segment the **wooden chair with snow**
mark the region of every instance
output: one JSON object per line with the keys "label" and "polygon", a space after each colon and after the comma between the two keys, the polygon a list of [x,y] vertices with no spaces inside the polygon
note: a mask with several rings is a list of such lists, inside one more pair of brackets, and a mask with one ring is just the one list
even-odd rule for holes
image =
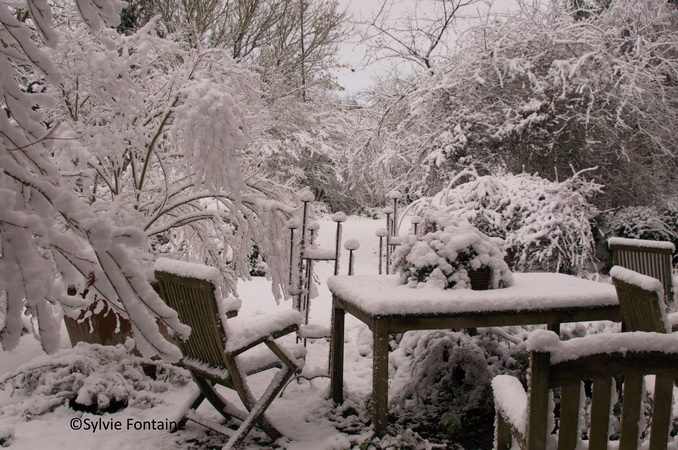
{"label": "wooden chair with snow", "polygon": [[616,290],[626,331],[640,331],[666,333],[671,330],[664,301],[664,289],[661,282],[657,279],[620,266],[615,266],[609,271]]}
{"label": "wooden chair with snow", "polygon": [[672,285],[672,258],[676,247],[670,242],[612,237],[607,241],[613,257],[613,264],[655,278],[661,282],[664,294],[663,300],[669,309],[673,308],[673,297],[674,289]]}
{"label": "wooden chair with snow", "polygon": [[[160,295],[169,306],[176,310],[181,322],[191,327],[191,334],[187,340],[175,340],[183,355],[180,364],[189,370],[198,388],[194,399],[189,400],[187,410],[181,413],[178,427],[182,427],[190,420],[230,437],[225,448],[238,448],[255,425],[266,433],[272,441],[282,436],[263,413],[293,375],[302,369],[306,350],[295,344],[292,349],[275,340],[297,330],[302,319],[298,311],[290,310],[282,314],[260,317],[248,324],[236,315],[241,301],[233,299],[220,300],[216,286],[219,273],[217,269],[198,264],[159,258],[155,266],[155,276],[159,285]],[[256,399],[247,382],[247,376],[274,368],[279,369],[260,398]],[[238,418],[241,422],[236,431],[200,415],[195,412],[206,398],[227,421]],[[215,384],[234,389],[247,411],[236,407],[218,393]]]}
{"label": "wooden chair with snow", "polygon": [[[648,443],[650,449],[666,449],[672,420],[673,379],[678,373],[678,333],[666,334],[639,332],[619,333],[601,333],[562,342],[553,331],[537,330],[530,335],[527,344],[530,351],[529,386],[527,393],[518,379],[509,375],[497,375],[492,382],[497,417],[495,435],[496,449],[508,450],[515,440],[520,448],[535,450],[588,448],[592,450],[609,448],[612,438],[610,432],[610,415],[620,416],[618,448],[622,450],[635,450]],[[647,375],[655,375],[655,380],[648,442],[647,430],[639,428],[639,420],[644,413],[644,382],[652,379]],[[615,381],[623,383],[622,396],[615,395]],[[615,414],[617,396],[622,406],[621,414]],[[593,382],[589,393],[583,381]],[[583,406],[590,402],[590,408]]]}

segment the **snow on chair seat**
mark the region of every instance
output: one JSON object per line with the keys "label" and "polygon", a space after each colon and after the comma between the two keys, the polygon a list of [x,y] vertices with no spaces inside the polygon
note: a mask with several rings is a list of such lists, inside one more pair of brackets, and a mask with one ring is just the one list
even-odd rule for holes
{"label": "snow on chair seat", "polygon": [[[183,426],[188,419],[219,432],[229,434],[229,440],[225,448],[238,448],[255,425],[264,431],[273,441],[282,436],[263,413],[293,375],[300,372],[304,364],[305,350],[299,346],[295,349],[288,348],[277,342],[277,338],[297,330],[301,319],[299,313],[295,311],[275,317],[259,318],[248,326],[241,323],[245,318],[227,319],[232,313],[233,302],[229,305],[221,301],[217,283],[219,272],[203,265],[166,259],[156,261],[155,274],[163,300],[178,313],[181,322],[191,327],[191,333],[187,340],[175,342],[183,353],[182,363],[191,373],[199,391],[188,403],[187,410],[182,412],[179,426]],[[225,419],[239,419],[242,424],[234,431],[222,426],[212,427],[209,420],[203,420],[194,412],[206,398]],[[268,387],[259,399],[255,398],[247,383],[247,375],[269,369],[274,367],[279,368]],[[240,410],[229,403],[215,390],[214,383],[235,390],[247,411]]]}
{"label": "snow on chair seat", "polygon": [[[509,450],[514,440],[521,449],[574,448],[606,449],[611,441],[610,422],[611,411],[619,411],[613,404],[617,401],[613,388],[613,380],[623,380],[622,408],[618,444],[620,449],[636,449],[641,447],[639,421],[644,411],[642,399],[645,375],[655,375],[653,395],[649,444],[649,449],[666,449],[672,418],[673,379],[678,375],[678,334],[665,334],[641,332],[617,333],[604,333],[563,341],[555,333],[545,330],[536,330],[528,337],[527,346],[530,351],[529,387],[526,393],[518,380],[508,375],[498,375],[492,381],[497,417],[495,435],[496,449]],[[587,396],[583,381],[593,381],[589,400],[581,401]],[[556,409],[553,400],[559,392],[559,405]],[[584,406],[590,401],[590,409]]]}

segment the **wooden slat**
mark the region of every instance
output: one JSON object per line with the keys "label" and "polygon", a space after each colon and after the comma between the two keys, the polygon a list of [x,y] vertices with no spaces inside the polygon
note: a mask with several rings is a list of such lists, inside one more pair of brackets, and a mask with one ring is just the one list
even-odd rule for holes
{"label": "wooden slat", "polygon": [[623,403],[621,427],[622,431],[620,439],[619,450],[637,450],[638,446],[639,429],[638,424],[640,416],[642,395],[643,393],[643,375],[627,375],[624,381]]}
{"label": "wooden slat", "polygon": [[576,446],[579,433],[578,429],[580,414],[581,383],[571,383],[562,387],[561,392],[560,425],[558,436],[558,450],[573,450]]}
{"label": "wooden slat", "polygon": [[597,378],[593,382],[591,414],[591,424],[589,434],[589,450],[606,450],[607,448],[609,421],[611,406],[611,400],[612,378]]}
{"label": "wooden slat", "polygon": [[674,383],[674,379],[669,376],[657,376],[655,382],[652,417],[652,423],[650,445],[650,450],[662,450],[667,447],[669,431],[672,419],[672,410],[671,406],[672,402],[672,395]]}
{"label": "wooden slat", "polygon": [[548,431],[548,419],[549,413],[548,409],[549,397],[549,381],[550,353],[544,352],[532,352],[530,360],[529,396],[528,401],[528,412],[530,419],[528,423],[527,434],[527,448],[536,450],[546,448],[546,438]]}

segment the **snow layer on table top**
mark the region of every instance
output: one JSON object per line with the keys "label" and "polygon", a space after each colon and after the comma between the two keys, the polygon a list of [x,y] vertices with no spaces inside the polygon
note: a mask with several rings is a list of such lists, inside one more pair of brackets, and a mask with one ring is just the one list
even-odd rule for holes
{"label": "snow layer on table top", "polygon": [[218,286],[221,275],[218,269],[213,267],[207,266],[203,264],[194,263],[183,261],[174,260],[166,258],[159,258],[155,264],[155,270],[172,274],[184,277],[195,278],[210,282],[216,286]]}
{"label": "snow layer on table top", "polygon": [[675,247],[673,243],[665,241],[661,241],[640,239],[633,239],[625,238],[613,237],[608,239],[608,245],[620,245],[642,247],[651,248],[666,249],[670,249],[671,251],[675,251]]}
{"label": "snow layer on table top", "polygon": [[615,278],[638,287],[647,291],[652,291],[657,293],[660,298],[663,298],[663,287],[661,282],[655,278],[648,276],[620,266],[613,266],[610,271],[610,275]]}
{"label": "snow layer on table top", "polygon": [[331,292],[349,303],[370,314],[383,315],[446,313],[535,310],[562,307],[598,306],[619,304],[613,284],[586,280],[565,274],[536,272],[534,273],[513,273],[514,285],[505,288],[481,291],[467,289],[445,290],[425,285],[420,288],[413,289],[401,283],[399,276],[360,275],[356,276],[333,276],[328,279],[327,285]]}
{"label": "snow layer on table top", "polygon": [[551,362],[556,363],[575,359],[596,354],[609,354],[618,352],[624,353],[628,351],[642,352],[649,351],[678,354],[678,333],[670,333],[666,334],[645,332],[601,333],[573,339],[562,342],[556,333],[546,330],[535,330],[529,336],[527,342],[527,348],[531,351],[551,352]]}

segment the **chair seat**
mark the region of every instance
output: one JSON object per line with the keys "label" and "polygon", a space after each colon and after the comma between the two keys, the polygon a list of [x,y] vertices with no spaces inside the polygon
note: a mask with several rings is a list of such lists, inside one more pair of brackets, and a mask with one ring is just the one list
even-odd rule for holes
{"label": "chair seat", "polygon": [[225,346],[226,352],[238,354],[244,349],[248,349],[261,342],[268,337],[287,334],[290,328],[298,327],[303,320],[301,315],[298,311],[290,309],[278,312],[270,315],[247,317],[241,315],[237,317],[230,319],[224,324],[228,338]]}

